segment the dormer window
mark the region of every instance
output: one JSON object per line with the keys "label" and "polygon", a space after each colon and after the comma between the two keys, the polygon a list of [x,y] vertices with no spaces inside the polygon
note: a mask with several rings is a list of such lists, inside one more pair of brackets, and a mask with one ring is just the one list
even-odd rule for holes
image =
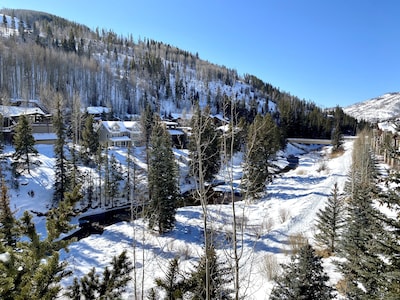
{"label": "dormer window", "polygon": [[113,126],[111,128],[112,131],[116,131],[116,132],[120,131],[120,126],[117,124],[113,124]]}

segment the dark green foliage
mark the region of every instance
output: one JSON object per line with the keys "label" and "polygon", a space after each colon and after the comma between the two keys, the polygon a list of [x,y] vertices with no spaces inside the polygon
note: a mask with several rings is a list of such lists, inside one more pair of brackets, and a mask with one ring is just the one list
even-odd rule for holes
{"label": "dark green foliage", "polygon": [[279,131],[271,116],[269,114],[264,117],[257,115],[254,121],[249,128],[246,149],[245,167],[243,180],[248,196],[257,198],[260,197],[265,188],[266,182],[270,175],[268,170],[269,164],[268,160],[272,158],[279,149],[280,145],[279,136]]}
{"label": "dark green foliage", "polygon": [[[192,272],[187,284],[189,288],[188,291],[189,291],[190,299],[197,300],[207,299],[207,294],[210,299],[233,299],[230,295],[231,291],[227,286],[232,280],[231,270],[225,267],[222,262],[219,261],[217,255],[215,248],[210,244],[210,245],[201,258],[195,270]],[[207,268],[209,268],[208,277],[207,274]],[[208,293],[206,292],[208,287]]]}
{"label": "dark green foliage", "polygon": [[381,196],[381,201],[390,208],[397,210],[397,214],[391,218],[388,217],[385,222],[386,224],[386,232],[389,236],[388,240],[384,241],[383,249],[383,253],[386,257],[388,261],[385,272],[383,275],[385,280],[386,291],[385,298],[392,300],[397,299],[400,294],[400,246],[399,242],[400,238],[400,185],[399,187],[400,179],[400,174],[398,171],[394,171],[389,178],[389,185],[397,187],[388,191],[387,195]]}
{"label": "dark green foliage", "polygon": [[88,156],[96,154],[99,147],[99,139],[98,132],[94,130],[94,123],[93,116],[89,114],[86,118],[84,126],[82,133],[82,145],[83,149],[82,151],[84,156]]}
{"label": "dark green foliage", "polygon": [[175,222],[175,215],[179,194],[177,178],[177,168],[171,144],[171,138],[165,128],[160,122],[156,122],[153,129],[150,141],[151,145],[151,149],[149,153],[149,159],[148,176],[150,200],[148,210],[149,228],[157,228],[160,235],[173,229]]}
{"label": "dark green foliage", "polygon": [[146,103],[141,115],[141,119],[140,119],[143,135],[144,142],[146,147],[146,149],[148,149],[153,126],[154,124],[153,116],[153,112],[151,107],[149,103]]}
{"label": "dark green foliage", "polygon": [[[179,266],[179,258],[174,258],[169,262],[169,266],[164,278],[157,278],[155,281],[158,287],[165,291],[166,295],[164,299],[169,300],[182,299],[184,294],[188,289],[185,277],[180,273]],[[154,289],[152,292],[153,296],[149,295],[149,299],[154,297],[156,292]]]}
{"label": "dark green foliage", "polygon": [[336,107],[335,112],[334,118],[335,118],[334,122],[335,124],[332,133],[332,138],[331,136],[332,144],[332,151],[333,153],[338,152],[343,150],[343,143],[344,143],[343,139],[342,126],[344,115],[343,111],[338,107]]}
{"label": "dark green foliage", "polygon": [[[114,207],[114,199],[118,197],[120,190],[120,183],[123,179],[121,167],[114,154],[112,154],[109,160],[106,164],[106,172],[105,177],[106,175],[105,185],[106,183],[105,189],[106,189],[105,193],[107,197],[111,202],[111,206]],[[108,156],[107,154],[107,158],[108,160]]]}
{"label": "dark green foliage", "polygon": [[272,291],[269,300],[317,300],[334,299],[333,290],[327,283],[329,278],[324,271],[322,265],[321,258],[316,255],[314,249],[308,244],[301,248],[298,254],[292,256],[290,263],[282,266],[284,274],[275,280],[276,284]]}
{"label": "dark green foliage", "polygon": [[210,115],[210,111],[208,107],[202,112],[198,104],[191,122],[192,129],[192,133],[190,137],[188,148],[190,152],[191,164],[191,172],[195,178],[203,177],[204,181],[211,181],[220,168],[220,159],[219,138],[213,120]]}
{"label": "dark green foliage", "polygon": [[34,138],[32,134],[32,129],[28,119],[24,114],[19,117],[18,123],[15,129],[14,140],[13,139],[15,151],[13,155],[14,164],[13,164],[16,168],[20,164],[25,165],[29,173],[30,171],[30,163],[31,165],[30,155],[37,155],[38,151],[35,147],[35,142]]}
{"label": "dark green foliage", "polygon": [[6,184],[3,178],[1,181],[0,194],[0,241],[4,243],[7,246],[11,247],[15,247],[17,241],[18,235],[17,222],[10,208],[10,201]]}
{"label": "dark green foliage", "polygon": [[345,286],[344,293],[351,299],[383,299],[382,296],[386,291],[385,264],[383,254],[390,238],[385,228],[385,216],[381,214],[374,204],[374,199],[378,199],[378,190],[374,178],[376,173],[375,168],[375,163],[370,152],[369,143],[369,139],[367,135],[360,135],[358,140],[354,142],[353,159],[353,163],[347,184],[347,190],[349,194],[346,223],[338,248],[339,255],[344,258],[338,265],[339,269],[343,275],[343,286]]}
{"label": "dark green foliage", "polygon": [[339,255],[346,260],[339,264],[339,269],[344,277],[344,282],[346,286],[346,296],[358,299],[380,299],[384,269],[384,263],[380,255],[382,252],[380,242],[386,240],[385,234],[382,225],[383,216],[373,207],[372,201],[373,194],[370,187],[361,187],[351,200],[349,204],[346,224],[339,247]]}
{"label": "dark green foliage", "polygon": [[82,196],[76,191],[70,194],[66,193],[66,200],[57,208],[52,209],[49,213],[46,224],[47,232],[44,239],[40,237],[32,220],[32,216],[26,211],[23,216],[19,221],[14,223],[14,229],[18,234],[16,248],[11,247],[0,243],[0,253],[8,253],[8,259],[4,259],[0,260],[0,272],[2,275],[0,279],[0,299],[9,300],[19,299],[22,300],[28,300],[57,299],[61,290],[60,281],[71,273],[65,270],[66,262],[59,262],[59,250],[67,248],[68,242],[60,239],[60,234],[67,231],[72,228],[69,224],[73,206]]}
{"label": "dark green foliage", "polygon": [[330,198],[329,196],[325,208],[317,212],[316,229],[317,227],[318,232],[315,236],[315,240],[322,246],[331,253],[334,253],[336,250],[336,246],[340,237],[340,234],[344,226],[345,222],[345,210],[343,197],[339,196],[338,191],[338,186],[335,182]]}
{"label": "dark green foliage", "polygon": [[72,286],[69,287],[68,297],[72,299],[83,299],[87,300],[106,299],[120,299],[121,295],[126,289],[127,284],[131,280],[130,273],[133,270],[132,265],[127,256],[126,251],[123,251],[118,257],[114,257],[111,263],[111,269],[106,267],[101,277],[94,268],[86,275],[79,279],[75,278]]}
{"label": "dark green foliage", "polygon": [[56,115],[54,121],[54,126],[57,137],[57,139],[54,145],[54,150],[56,158],[55,169],[55,174],[54,193],[53,198],[55,203],[61,202],[64,198],[64,194],[68,189],[69,185],[68,168],[68,164],[65,147],[66,143],[66,130],[61,105],[61,95],[56,95],[58,96],[57,103]]}

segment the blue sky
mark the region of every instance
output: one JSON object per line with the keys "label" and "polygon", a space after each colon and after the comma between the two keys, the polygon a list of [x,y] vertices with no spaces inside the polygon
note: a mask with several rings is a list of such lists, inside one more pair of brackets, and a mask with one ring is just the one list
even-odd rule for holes
{"label": "blue sky", "polygon": [[247,73],[254,75],[271,84],[302,99],[313,101],[321,107],[346,106],[390,92],[400,91],[400,1],[394,0],[236,0],[144,0],[140,1],[134,0],[95,1],[81,0],[57,1],[53,0],[0,0],[0,7],[31,9],[51,13],[88,26],[93,29],[100,28],[110,29],[119,34],[125,35],[132,34],[134,39],[145,37],[173,45],[193,53],[198,53],[200,57],[214,63],[236,69],[240,75]]}

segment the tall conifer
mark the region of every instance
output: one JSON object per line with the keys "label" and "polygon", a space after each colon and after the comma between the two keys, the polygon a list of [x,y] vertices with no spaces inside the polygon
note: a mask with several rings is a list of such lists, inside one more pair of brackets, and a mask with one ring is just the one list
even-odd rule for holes
{"label": "tall conifer", "polygon": [[175,221],[175,215],[178,198],[177,168],[171,144],[171,138],[169,134],[161,123],[157,121],[154,126],[150,140],[151,148],[149,154],[148,179],[150,200],[149,207],[149,213],[148,215],[150,228],[157,228],[160,235],[173,229]]}
{"label": "tall conifer", "polygon": [[279,149],[279,134],[278,129],[271,116],[268,114],[264,117],[258,114],[249,128],[246,149],[246,153],[244,175],[243,181],[248,195],[256,198],[260,197],[265,188],[266,182],[270,176],[268,168],[269,164],[268,162]]}
{"label": "tall conifer", "polygon": [[63,114],[61,110],[61,95],[58,95],[56,111],[56,115],[54,121],[54,125],[57,137],[57,139],[54,145],[54,150],[56,158],[55,169],[55,173],[54,194],[53,198],[56,204],[64,199],[64,194],[68,189],[68,164],[65,147],[66,143],[66,131]]}
{"label": "tall conifer", "polygon": [[283,275],[275,280],[276,284],[270,296],[270,300],[297,300],[301,299],[314,300],[321,300],[334,299],[333,290],[327,283],[329,278],[323,269],[321,258],[315,254],[314,249],[308,244],[301,248],[298,254],[292,256],[290,264],[283,265]]}
{"label": "tall conifer", "polygon": [[35,147],[35,142],[34,138],[32,134],[32,129],[28,119],[25,115],[20,115],[17,125],[15,129],[14,140],[13,139],[15,151],[13,155],[14,163],[15,167],[22,163],[27,169],[30,173],[30,163],[31,165],[30,155],[37,155],[38,151]]}
{"label": "tall conifer", "polygon": [[315,237],[317,242],[331,253],[335,252],[337,243],[338,243],[341,231],[344,227],[345,215],[345,210],[343,198],[339,196],[337,183],[335,183],[330,197],[328,197],[327,206],[323,209],[318,211],[317,214],[316,227],[318,231]]}

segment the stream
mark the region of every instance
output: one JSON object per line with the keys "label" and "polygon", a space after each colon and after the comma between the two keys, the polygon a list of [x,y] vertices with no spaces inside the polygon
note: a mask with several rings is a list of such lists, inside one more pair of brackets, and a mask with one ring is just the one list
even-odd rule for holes
{"label": "stream", "polygon": [[[71,240],[73,237],[79,240],[89,236],[92,234],[102,234],[104,230],[104,227],[120,222],[125,221],[127,222],[132,220],[131,213],[132,208],[130,204],[126,206],[115,208],[98,213],[84,216],[78,219],[79,225],[79,229],[62,239],[65,240]],[[224,204],[228,201],[230,204],[231,198],[227,193],[215,192],[213,191],[210,197],[210,204]],[[299,161],[299,157],[291,155],[287,159],[288,163],[289,164],[278,173],[284,173],[297,168]],[[193,200],[190,194],[181,194],[184,199],[179,206],[200,205]],[[242,199],[241,194],[235,192],[234,198],[237,202]],[[135,206],[136,213],[140,213],[142,210],[142,206]],[[217,184],[214,188],[218,188]]]}

